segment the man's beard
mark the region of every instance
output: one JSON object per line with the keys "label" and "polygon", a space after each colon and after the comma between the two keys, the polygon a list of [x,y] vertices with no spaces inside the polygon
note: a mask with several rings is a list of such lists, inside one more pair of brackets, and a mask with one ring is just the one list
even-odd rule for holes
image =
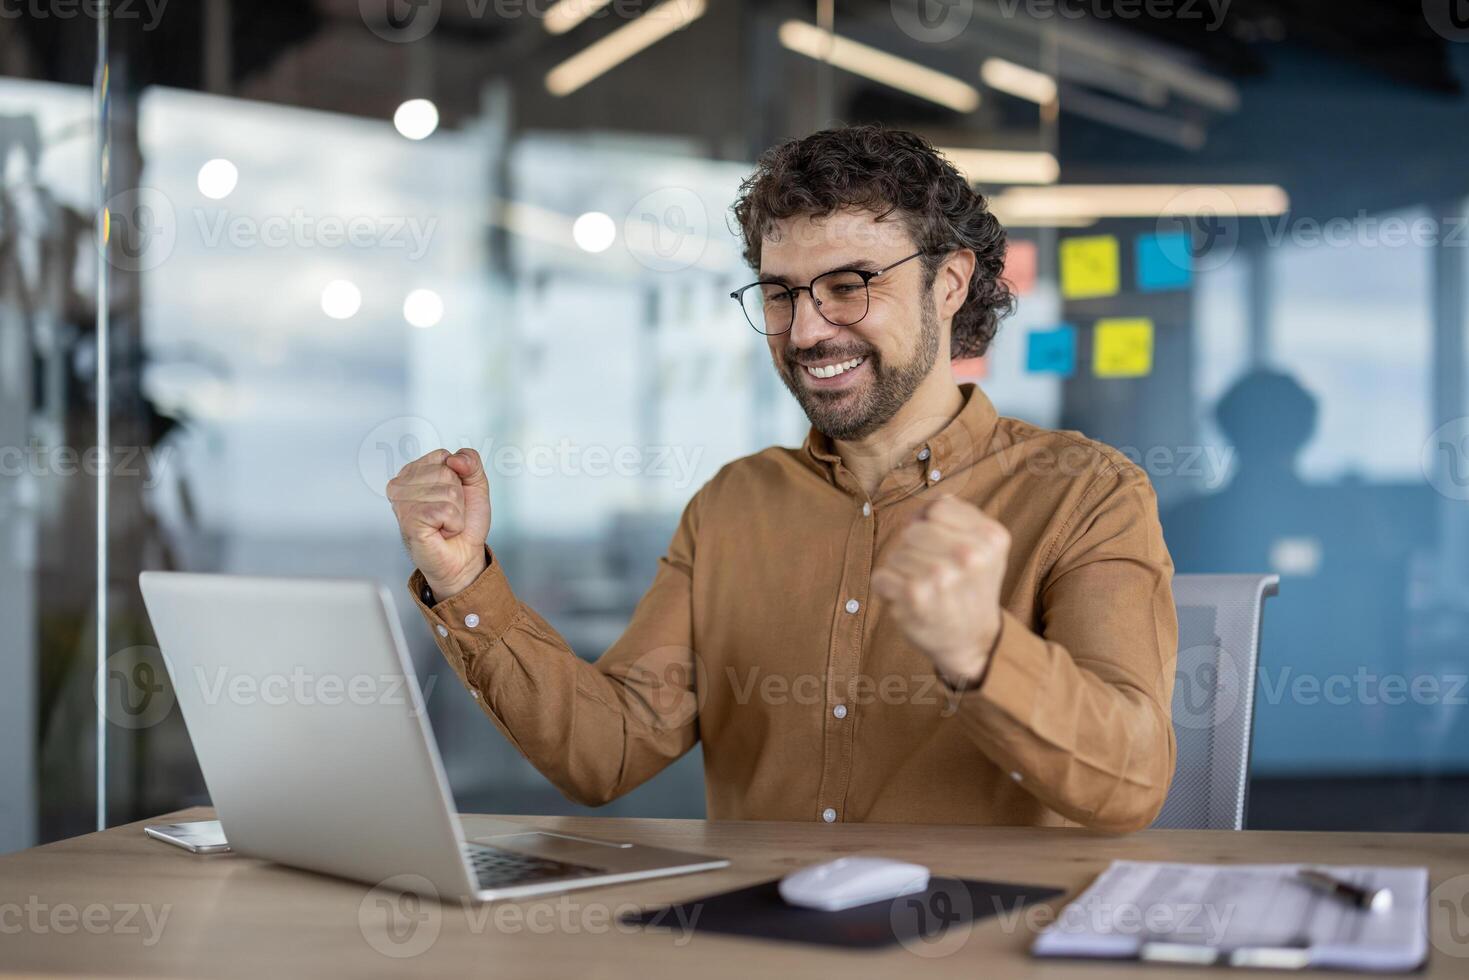
{"label": "man's beard", "polygon": [[854,390],[830,391],[808,387],[800,376],[806,370],[787,349],[783,358],[782,381],[801,406],[814,428],[834,440],[853,440],[865,437],[885,425],[910,398],[932,369],[939,352],[940,330],[934,302],[930,294],[922,309],[920,337],[912,355],[904,365],[887,366],[873,350],[847,349],[820,344],[804,352],[809,361],[825,360],[833,357],[845,360],[865,355],[874,375],[865,386]]}

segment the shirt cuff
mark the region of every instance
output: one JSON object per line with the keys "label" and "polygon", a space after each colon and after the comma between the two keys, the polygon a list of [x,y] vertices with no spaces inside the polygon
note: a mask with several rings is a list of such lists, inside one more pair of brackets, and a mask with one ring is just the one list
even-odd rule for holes
{"label": "shirt cuff", "polygon": [[1008,610],[1002,610],[1002,625],[995,647],[978,685],[953,693],[960,710],[982,719],[998,713],[1011,723],[1031,729],[1041,705],[1050,658],[1046,640],[1036,634]]}
{"label": "shirt cuff", "polygon": [[439,641],[456,634],[462,637],[466,632],[481,643],[486,639],[496,641],[512,626],[520,611],[520,604],[492,550],[486,545],[487,566],[471,584],[459,593],[430,605],[425,599],[432,595],[421,572],[415,569],[408,582],[409,590],[421,614],[433,629]]}
{"label": "shirt cuff", "polygon": [[962,687],[955,687],[941,671],[934,670],[941,682],[950,695],[959,695],[973,691],[982,686],[989,673],[989,669],[1004,633],[1004,621],[1002,616],[1000,625],[983,666],[978,677],[972,681],[968,682]]}

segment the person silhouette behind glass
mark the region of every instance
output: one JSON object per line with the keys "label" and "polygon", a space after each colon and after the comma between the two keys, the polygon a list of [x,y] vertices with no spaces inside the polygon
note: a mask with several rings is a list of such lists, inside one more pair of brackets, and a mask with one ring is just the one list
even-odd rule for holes
{"label": "person silhouette behind glass", "polygon": [[[1390,624],[1400,621],[1403,585],[1400,576],[1384,575],[1381,552],[1361,487],[1308,483],[1298,474],[1298,459],[1316,431],[1318,400],[1290,375],[1264,369],[1248,372],[1229,389],[1216,408],[1217,423],[1234,448],[1234,471],[1221,491],[1185,501],[1162,514],[1165,536],[1179,573],[1278,573],[1282,576],[1281,595],[1268,607],[1261,651],[1253,758],[1257,775],[1326,774],[1332,767],[1345,771],[1371,767],[1390,741],[1390,709],[1357,696],[1359,668],[1380,674],[1401,653],[1388,650]],[[1321,686],[1331,677],[1341,677],[1327,690]]]}

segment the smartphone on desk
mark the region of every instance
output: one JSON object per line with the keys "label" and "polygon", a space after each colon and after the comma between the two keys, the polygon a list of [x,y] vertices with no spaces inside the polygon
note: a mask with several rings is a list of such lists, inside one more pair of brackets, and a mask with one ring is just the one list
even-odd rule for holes
{"label": "smartphone on desk", "polygon": [[231,848],[225,836],[221,823],[217,820],[150,825],[144,826],[144,831],[149,836],[197,854],[208,854],[229,852]]}

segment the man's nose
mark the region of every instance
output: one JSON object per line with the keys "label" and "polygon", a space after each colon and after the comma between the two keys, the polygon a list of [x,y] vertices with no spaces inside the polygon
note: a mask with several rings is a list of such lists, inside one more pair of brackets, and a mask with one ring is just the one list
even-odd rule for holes
{"label": "man's nose", "polygon": [[791,330],[791,341],[798,349],[806,349],[835,335],[838,329],[821,315],[816,306],[817,301],[812,293],[804,290],[796,294],[794,320]]}

